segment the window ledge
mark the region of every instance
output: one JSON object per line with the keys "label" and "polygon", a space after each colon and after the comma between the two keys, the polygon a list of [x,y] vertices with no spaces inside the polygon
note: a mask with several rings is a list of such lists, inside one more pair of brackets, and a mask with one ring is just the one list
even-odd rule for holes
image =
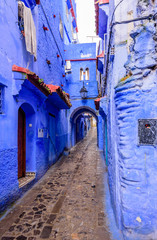
{"label": "window ledge", "polygon": [[19,179],[18,180],[19,184],[19,188],[21,188],[25,186],[29,183],[35,179],[35,173],[33,172],[27,172],[25,177],[23,177]]}

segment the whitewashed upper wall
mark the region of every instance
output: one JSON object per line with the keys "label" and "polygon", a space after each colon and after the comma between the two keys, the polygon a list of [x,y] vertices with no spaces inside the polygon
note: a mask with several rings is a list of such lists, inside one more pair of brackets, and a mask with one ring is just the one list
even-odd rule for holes
{"label": "whitewashed upper wall", "polygon": [[[129,20],[135,18],[136,18],[137,14],[136,8],[137,4],[137,0],[128,0],[130,1],[125,0],[124,1],[120,3],[120,4],[117,8],[114,15],[114,22],[119,22]],[[130,31],[131,29],[132,31],[132,26],[131,26],[127,24],[122,24],[124,25],[116,25],[114,28],[115,34],[114,36],[115,44],[122,44],[126,41],[128,40],[128,35]],[[120,1],[121,0],[115,0],[115,6],[117,6]]]}

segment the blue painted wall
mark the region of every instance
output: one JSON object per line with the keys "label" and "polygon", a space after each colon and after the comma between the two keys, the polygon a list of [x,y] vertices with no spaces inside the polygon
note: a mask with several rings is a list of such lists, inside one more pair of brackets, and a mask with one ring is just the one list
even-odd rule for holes
{"label": "blue painted wall", "polygon": [[89,70],[89,80],[84,80],[84,84],[88,92],[87,97],[88,98],[93,98],[97,97],[98,93],[97,83],[96,78],[96,44],[94,43],[88,43],[86,44],[77,44],[71,45],[66,48],[66,60],[72,60],[71,65],[72,73],[66,76],[65,91],[69,93],[70,93],[71,99],[80,99],[80,91],[83,86],[83,82],[80,78],[80,68],[82,68],[84,73],[87,67]]}
{"label": "blue painted wall", "polygon": [[81,114],[76,120],[76,143],[83,139],[87,134],[90,129],[91,126],[90,121],[90,116],[92,115],[87,116],[89,115]]}
{"label": "blue painted wall", "polygon": [[[68,138],[68,146],[69,148],[75,145],[76,143],[76,119],[81,115],[84,113],[88,113],[94,117],[96,119],[97,123],[97,129],[101,129],[102,125],[102,119],[100,115],[98,117],[98,114],[96,110],[95,109],[94,99],[90,99],[82,100],[76,99],[78,100],[72,100],[72,107],[70,110],[68,127],[69,131]],[[102,135],[102,131],[98,131],[97,134],[97,143],[100,148],[102,148],[102,142],[103,140]]]}
{"label": "blue painted wall", "polygon": [[[115,54],[114,61],[109,63],[109,67],[107,83],[107,95],[100,102],[100,113],[105,121],[107,120],[107,148],[108,170],[108,180],[110,188],[111,200],[115,215],[118,227],[122,230],[124,239],[129,240],[141,240],[156,239],[157,223],[156,210],[157,212],[156,203],[156,154],[157,156],[156,146],[144,145],[139,144],[138,119],[157,119],[156,112],[156,104],[157,100],[156,95],[156,67],[155,48],[156,40],[155,36],[156,28],[153,21],[142,24],[138,23],[131,33],[132,41],[130,48],[130,53],[128,53],[127,42],[121,41],[126,37],[127,40],[128,29],[125,25],[120,35],[117,27],[114,29],[111,43],[115,45]],[[138,1],[132,6],[133,10],[138,8],[138,18],[145,10],[143,1]],[[117,11],[116,20],[125,19],[121,14],[128,6],[122,4]],[[153,12],[157,5],[148,4],[147,13]],[[128,72],[132,74],[126,80],[122,79]],[[110,9],[111,15],[113,11],[113,2],[111,2]],[[134,16],[137,17],[136,12],[134,12]],[[104,134],[104,141],[106,138]]]}
{"label": "blue painted wall", "polygon": [[99,37],[104,40],[104,34],[107,33],[108,18],[109,12],[109,5],[108,3],[106,4],[99,4]]}
{"label": "blue painted wall", "polygon": [[[3,112],[0,116],[0,127],[1,131],[0,136],[0,211],[4,210],[8,205],[20,196],[36,181],[44,174],[51,165],[55,163],[67,145],[68,131],[67,127],[68,123],[68,116],[70,110],[60,109],[52,104],[49,99],[27,80],[23,74],[19,73],[12,73],[12,68],[13,64],[30,70],[43,79],[45,83],[61,86],[65,82],[65,78],[63,77],[65,60],[65,44],[67,44],[65,33],[62,40],[59,30],[59,16],[67,27],[71,41],[72,40],[71,25],[72,17],[69,11],[69,21],[66,17],[66,2],[61,0],[52,2],[47,0],[42,3],[43,9],[41,5],[32,6],[32,14],[36,28],[37,44],[37,61],[34,61],[34,57],[27,52],[26,49],[24,37],[21,35],[18,24],[18,5],[16,0],[10,0],[8,1],[2,1],[0,15],[0,29],[2,33],[0,40],[0,84],[3,88]],[[26,115],[26,140],[27,144],[26,151],[26,172],[35,172],[36,176],[35,181],[23,188],[19,189],[18,176],[18,148],[17,144],[18,122],[18,110],[21,106]],[[55,144],[53,151],[54,156],[49,155],[52,143],[49,134],[51,130],[50,125],[50,114],[53,115],[53,131],[55,127],[55,136],[53,140]],[[44,129],[44,134],[42,138],[38,136],[39,129]],[[43,31],[43,24],[50,30],[48,31]],[[51,64],[48,66],[46,59],[50,60]],[[74,0],[73,2],[74,9],[76,8]]]}
{"label": "blue painted wall", "polygon": [[[71,60],[71,73],[67,75],[66,76],[66,81],[65,86],[64,88],[66,92],[70,93],[71,100],[72,104],[72,108],[70,110],[69,120],[69,124],[68,128],[69,130],[68,141],[68,145],[69,149],[70,147],[75,145],[77,141],[77,139],[81,139],[84,134],[81,134],[81,136],[76,136],[76,121],[77,117],[79,117],[79,114],[88,113],[93,114],[96,119],[98,119],[96,114],[94,102],[95,98],[97,98],[98,94],[98,83],[96,79],[96,44],[94,43],[88,43],[84,44],[77,44],[66,46],[66,60]],[[80,70],[82,67],[84,73],[87,67],[89,70],[89,80],[85,80],[84,76],[84,81],[80,79]],[[80,91],[83,86],[83,82],[88,92],[87,94],[87,98],[85,99],[81,99],[81,96]],[[81,125],[81,119],[82,118],[78,118],[77,123],[80,127]],[[100,141],[98,136],[98,146]],[[75,115],[73,116],[74,111]],[[80,111],[80,107],[81,105],[81,109]]]}
{"label": "blue painted wall", "polygon": [[[94,103],[94,99],[98,96],[98,89],[96,77],[96,44],[92,43],[88,44],[72,44],[76,27],[72,31],[71,27],[73,18],[69,9],[66,15],[67,3],[63,0],[51,2],[47,0],[39,5],[31,4],[32,14],[36,28],[37,46],[37,60],[35,61],[33,56],[26,51],[25,40],[20,32],[18,24],[18,6],[16,0],[1,3],[0,22],[0,30],[4,33],[0,39],[0,60],[1,64],[0,69],[0,84],[3,88],[3,112],[0,116],[0,127],[1,131],[0,138],[0,211],[2,211],[11,203],[19,197],[41,177],[51,165],[55,163],[64,150],[76,144],[76,118],[79,125],[83,122],[81,137],[82,138],[86,135],[85,124],[90,128],[90,124],[89,120],[83,117],[79,117],[79,114],[83,114],[86,112],[93,115],[97,119]],[[56,102],[54,103],[26,79],[26,75],[21,73],[12,72],[12,67],[14,64],[20,67],[26,68],[38,75],[47,84],[51,84],[59,86],[65,91],[69,93],[72,101],[73,107],[70,109],[60,109]],[[19,188],[18,175],[18,111],[21,106],[26,116],[26,172],[34,172],[36,176],[35,180],[23,188]],[[89,80],[85,80],[85,86],[89,92],[86,100],[81,100],[80,91],[83,85],[83,81],[80,81],[80,68],[84,70],[89,67]],[[71,60],[72,69],[72,73],[65,76],[65,60]],[[63,39],[60,33],[59,28],[60,18],[63,22]],[[76,5],[74,0],[73,1],[73,7],[76,16]],[[43,25],[48,28],[48,32],[43,30]],[[43,136],[40,136],[39,131],[43,129]],[[76,111],[75,118],[71,117],[75,110]],[[81,105],[83,110],[77,110]],[[102,141],[100,137],[98,144]],[[46,60],[50,61],[49,66]]]}
{"label": "blue painted wall", "polygon": [[[157,209],[155,204],[156,200],[156,179],[155,175],[156,169],[156,153],[157,155],[156,147],[147,145],[145,146],[139,145],[138,132],[138,119],[156,119],[156,71],[152,67],[156,65],[153,54],[155,45],[155,41],[152,39],[155,32],[154,23],[146,24],[146,27],[137,27],[131,35],[134,39],[134,49],[131,53],[131,56],[125,66],[131,71],[133,75],[122,83],[120,81],[115,90],[115,95],[116,115],[119,134],[117,141],[118,148],[119,168],[123,168],[122,172],[120,170],[120,181],[121,187],[120,191],[121,197],[121,206],[123,225],[125,229],[129,228],[133,230],[136,238],[142,239],[141,234],[146,235],[145,239],[153,235],[157,225],[157,216],[156,218]],[[129,236],[128,231],[125,231],[125,235]],[[135,55],[137,60],[134,61]],[[138,31],[138,35],[136,36],[137,31]]]}

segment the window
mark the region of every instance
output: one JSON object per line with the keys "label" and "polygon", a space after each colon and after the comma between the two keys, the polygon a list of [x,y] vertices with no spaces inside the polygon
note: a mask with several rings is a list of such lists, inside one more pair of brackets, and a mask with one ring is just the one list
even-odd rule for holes
{"label": "window", "polygon": [[60,18],[59,29],[62,40],[63,38],[63,25],[62,20],[60,15]]}
{"label": "window", "polygon": [[83,68],[80,68],[80,80],[84,80],[83,76],[84,72],[83,74]]}
{"label": "window", "polygon": [[71,24],[71,28],[72,38],[73,40],[74,31],[73,24]]}
{"label": "window", "polygon": [[113,45],[111,48],[111,52],[110,53],[111,55],[115,55],[115,47]]}
{"label": "window", "polygon": [[69,12],[67,4],[66,5],[66,15],[68,21],[69,19]]}
{"label": "window", "polygon": [[19,28],[21,32],[23,35],[24,37],[24,3],[22,2],[18,2],[18,22]]}
{"label": "window", "polygon": [[0,86],[0,114],[4,113],[3,112],[3,98],[4,92],[4,88],[1,84]]}
{"label": "window", "polygon": [[85,73],[85,80],[89,80],[89,68],[86,68]]}

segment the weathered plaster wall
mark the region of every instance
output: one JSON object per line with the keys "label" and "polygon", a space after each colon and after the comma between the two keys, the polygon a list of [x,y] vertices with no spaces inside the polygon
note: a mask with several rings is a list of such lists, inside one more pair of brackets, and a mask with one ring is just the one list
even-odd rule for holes
{"label": "weathered plaster wall", "polygon": [[[115,47],[114,61],[111,61],[110,56],[109,59],[108,72],[107,87],[106,91],[107,95],[107,98],[101,100],[100,107],[100,113],[103,117],[106,124],[107,128],[105,132],[105,126],[103,131],[105,143],[104,148],[104,152],[107,145],[106,153],[107,157],[108,171],[109,184],[111,196],[111,200],[115,215],[117,224],[121,229],[121,212],[120,199],[120,195],[119,172],[118,168],[119,162],[118,164],[117,141],[117,134],[118,134],[115,115],[114,89],[119,79],[125,75],[126,71],[124,67],[124,64],[127,59],[127,37],[128,35],[127,30],[127,26],[123,25],[116,25],[112,30],[111,42],[111,46]],[[122,21],[128,20],[127,16],[127,12],[134,9],[135,1],[129,1],[129,3],[125,1],[121,2],[121,4],[119,0],[115,0],[110,2],[109,7],[108,31],[107,44],[107,49],[109,42],[109,33],[111,29],[111,22]],[[120,4],[117,8],[116,6],[120,3]],[[104,136],[107,134],[107,137]]]}
{"label": "weathered plaster wall", "polygon": [[[138,131],[138,119],[155,119],[157,118],[156,114],[157,110],[156,104],[157,100],[156,79],[157,74],[156,69],[156,59],[157,57],[155,49],[155,43],[156,29],[153,22],[135,28],[131,35],[134,40],[134,45],[129,59],[125,66],[134,74],[126,80],[119,83],[115,90],[116,116],[116,122],[118,126],[118,136],[117,140],[118,148],[118,155],[121,191],[120,189],[122,209],[122,224],[126,231],[126,239],[129,235],[129,239],[135,239],[135,236],[131,236],[130,232],[133,231],[136,235],[136,239],[148,239],[148,233],[150,238],[155,239],[156,237],[153,232],[156,231],[157,225],[157,220],[156,216],[157,212],[156,203],[156,185],[157,181],[156,176],[156,158],[157,154],[156,147],[147,145],[145,146],[139,146]],[[140,236],[140,234],[145,234],[146,236]]]}
{"label": "weathered plaster wall", "polygon": [[[156,179],[155,175],[156,169],[156,146],[139,146],[138,133],[138,119],[156,119],[156,104],[157,100],[156,95],[156,62],[157,58],[156,53],[156,28],[155,21],[144,21],[142,22],[137,22],[133,24],[133,30],[131,34],[132,42],[128,41],[132,25],[116,25],[113,29],[111,43],[115,48],[115,52],[114,61],[109,63],[107,93],[106,102],[102,99],[100,105],[100,113],[105,120],[105,113],[107,117],[107,143],[108,149],[107,153],[108,159],[108,175],[112,204],[116,218],[117,225],[123,230],[124,235],[124,239],[130,240],[153,239],[157,239],[156,231],[157,227],[156,210]],[[156,11],[156,1],[131,1],[127,2],[123,1],[116,10],[112,21],[123,21],[155,13]],[[110,23],[115,6],[120,2],[119,0],[110,2],[110,8],[109,21]],[[132,75],[127,80],[122,79],[129,71]]]}
{"label": "weathered plaster wall", "polygon": [[[17,0],[1,1],[0,6],[0,28],[1,32],[0,45],[0,82],[4,87],[4,109],[3,114],[0,114],[0,194],[0,211],[5,209],[11,203],[27,190],[31,185],[41,177],[52,164],[56,161],[67,145],[68,128],[67,127],[68,123],[67,120],[68,110],[61,110],[57,108],[51,103],[47,101],[45,96],[35,87],[21,75],[23,80],[15,79],[15,74],[12,73],[12,64],[22,67],[27,68],[35,73],[47,83],[55,84],[60,86],[64,81],[62,74],[64,69],[64,38],[62,41],[59,31],[59,13],[63,21],[64,18],[63,5],[66,1],[53,1],[53,5],[50,0],[43,3],[43,7],[61,53],[57,59],[58,49],[50,31],[43,31],[43,24],[49,28],[44,14],[40,4],[32,9],[32,13],[36,28],[37,38],[37,61],[35,61],[33,56],[26,52],[25,41],[20,32],[18,25],[18,5]],[[18,110],[21,105],[26,113],[26,134],[27,138],[26,167],[26,171],[32,171],[36,173],[36,177],[35,181],[23,188],[19,190],[18,175],[17,137],[18,127]],[[49,132],[49,112],[55,117],[56,135],[56,142],[55,157],[53,161],[49,157],[50,140],[48,136]],[[47,134],[42,138],[38,138],[38,129],[46,128]],[[46,62],[46,58],[51,61],[50,67]],[[29,107],[33,110],[26,112]],[[32,127],[27,126],[32,123]],[[55,13],[56,18],[52,17]],[[68,24],[71,26],[70,21]],[[63,58],[62,62],[61,54]]]}

